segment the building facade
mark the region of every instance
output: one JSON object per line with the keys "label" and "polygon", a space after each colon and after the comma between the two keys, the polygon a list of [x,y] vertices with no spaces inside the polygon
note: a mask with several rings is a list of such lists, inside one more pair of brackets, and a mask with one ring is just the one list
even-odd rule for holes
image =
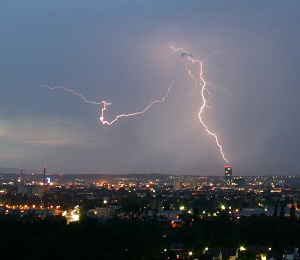
{"label": "building facade", "polygon": [[232,170],[231,166],[227,165],[225,167],[225,185],[227,186],[231,186],[232,184]]}

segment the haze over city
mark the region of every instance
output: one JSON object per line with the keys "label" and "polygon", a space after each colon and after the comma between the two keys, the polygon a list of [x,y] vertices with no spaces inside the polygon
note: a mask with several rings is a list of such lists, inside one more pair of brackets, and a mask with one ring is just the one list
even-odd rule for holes
{"label": "haze over city", "polygon": [[[52,173],[100,174],[145,173],[223,175],[225,162],[214,138],[208,134],[198,118],[199,109],[203,104],[199,90],[192,95],[195,85],[187,70],[197,71],[197,65],[188,62],[187,56],[203,61],[203,77],[211,94],[206,93],[208,102],[202,115],[205,123],[212,132],[216,134],[235,175],[298,175],[300,166],[299,133],[300,123],[298,119],[300,110],[299,95],[300,36],[299,1],[244,1],[234,2],[212,1],[58,1],[13,1],[0,3],[0,29],[1,33],[0,50],[0,86],[1,94],[0,111],[0,168],[42,169],[45,164]],[[111,104],[105,112],[106,120],[113,120],[117,115],[143,111],[153,100],[161,100],[172,85],[168,96],[163,102],[155,104],[143,114],[120,119],[111,126],[103,125],[100,120],[102,106],[84,102],[81,97],[62,90],[57,86],[76,91],[88,100],[98,102],[105,100]],[[187,50],[187,54],[173,51],[169,45]]]}

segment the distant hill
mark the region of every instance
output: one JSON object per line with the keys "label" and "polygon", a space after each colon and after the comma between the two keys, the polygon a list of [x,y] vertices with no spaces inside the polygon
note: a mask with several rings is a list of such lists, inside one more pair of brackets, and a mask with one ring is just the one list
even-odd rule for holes
{"label": "distant hill", "polygon": [[[18,173],[19,175],[20,171],[20,168],[12,168],[0,167],[0,173],[4,174],[5,173]],[[44,170],[30,169],[24,168],[23,173],[42,173],[43,171]]]}
{"label": "distant hill", "polygon": [[0,173],[17,173],[21,170],[18,168],[10,168],[0,167]]}

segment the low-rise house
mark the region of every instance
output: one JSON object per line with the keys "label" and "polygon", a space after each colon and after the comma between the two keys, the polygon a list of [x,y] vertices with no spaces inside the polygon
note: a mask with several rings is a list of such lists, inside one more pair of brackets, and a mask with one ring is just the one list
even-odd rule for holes
{"label": "low-rise house", "polygon": [[171,251],[174,251],[179,252],[183,250],[184,244],[182,243],[171,243],[170,248]]}
{"label": "low-rise house", "polygon": [[300,259],[299,255],[298,248],[288,247],[290,248],[284,248],[283,251],[283,259],[286,260],[298,260]]}
{"label": "low-rise house", "polygon": [[213,249],[209,249],[205,252],[204,256],[205,254],[208,258],[206,259],[215,260],[221,260],[222,258],[222,253],[220,249],[216,249],[212,248]]}
{"label": "low-rise house", "polygon": [[158,217],[163,217],[169,220],[175,219],[179,217],[180,213],[180,211],[170,210],[166,211],[158,211],[157,214]]}
{"label": "low-rise house", "polygon": [[176,218],[177,219],[172,219],[171,222],[171,227],[176,228],[174,227],[179,227],[183,226],[184,222],[182,219]]}
{"label": "low-rise house", "polygon": [[225,248],[223,249],[221,249],[222,257],[220,260],[234,260],[238,259],[238,255],[240,250],[239,249]]}
{"label": "low-rise house", "polygon": [[267,255],[270,250],[271,252],[271,248],[269,246],[263,245],[250,245],[247,247],[247,251],[254,254],[256,258],[257,259],[261,260],[265,260],[267,259]]}
{"label": "low-rise house", "polygon": [[109,206],[107,207],[97,207],[94,209],[88,210],[88,215],[91,216],[99,218],[111,218],[115,216],[120,208],[120,206]]}
{"label": "low-rise house", "polygon": [[234,260],[238,259],[239,249],[235,249],[229,248],[220,249],[210,248],[211,249],[207,249],[204,254],[201,255],[199,259],[204,260]]}

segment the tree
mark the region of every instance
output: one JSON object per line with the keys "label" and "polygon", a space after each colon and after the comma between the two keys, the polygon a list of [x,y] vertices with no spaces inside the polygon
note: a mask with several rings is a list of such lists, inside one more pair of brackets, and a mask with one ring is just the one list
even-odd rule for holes
{"label": "tree", "polygon": [[296,218],[295,210],[296,210],[294,203],[291,207],[290,212],[290,218],[291,220],[295,220]]}
{"label": "tree", "polygon": [[285,215],[285,206],[283,205],[281,205],[280,214],[279,216],[283,218]]}
{"label": "tree", "polygon": [[276,200],[274,210],[273,217],[277,217],[278,215],[278,200]]}

